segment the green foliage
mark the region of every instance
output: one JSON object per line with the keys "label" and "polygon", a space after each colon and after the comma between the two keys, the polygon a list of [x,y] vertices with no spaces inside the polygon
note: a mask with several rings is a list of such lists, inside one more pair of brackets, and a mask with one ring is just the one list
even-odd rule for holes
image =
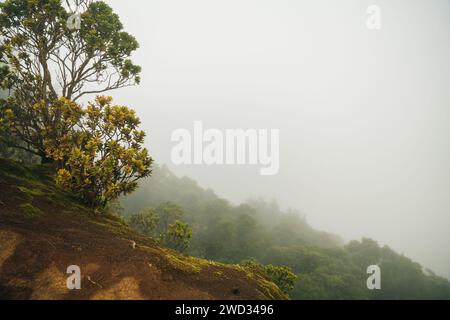
{"label": "green foliage", "polygon": [[65,123],[70,123],[70,129],[66,130],[63,136],[56,140],[50,139],[45,139],[46,154],[61,164],[56,180],[59,185],[76,193],[88,204],[94,207],[104,208],[109,201],[117,199],[121,194],[130,193],[137,188],[137,180],[150,175],[153,160],[149,157],[148,152],[142,145],[146,134],[138,129],[140,122],[134,111],[125,106],[113,106],[111,97],[99,96],[84,109],[76,104],[65,99],[61,104],[65,106],[58,109]]}
{"label": "green foliage", "polygon": [[158,228],[158,229],[161,233],[166,232],[169,228],[170,224],[183,217],[184,213],[180,206],[177,205],[171,202],[167,202],[160,204],[155,210],[156,214],[159,216],[160,222]]}
{"label": "green foliage", "polygon": [[[67,137],[74,129],[78,124],[83,115],[82,107],[74,102],[62,97],[48,106],[45,101],[41,101],[34,104],[28,115],[37,123],[42,124],[39,131],[34,130],[31,128],[23,127],[19,118],[12,107],[14,103],[14,99],[10,96],[7,100],[0,101],[0,106],[2,109],[2,115],[6,121],[2,124],[1,128],[5,135],[9,134],[9,140],[23,141],[12,146],[18,148],[22,145],[26,144],[28,149],[32,146],[31,139],[39,139],[44,149],[42,154],[32,151],[31,152],[37,155],[41,155],[48,159],[49,155],[47,150],[49,146],[63,154],[68,151],[67,141]],[[57,117],[61,120],[51,124],[45,125],[47,119]],[[28,138],[22,136],[22,131],[27,131]],[[62,149],[63,145],[67,148]]]}
{"label": "green foliage", "polygon": [[175,268],[183,272],[188,273],[200,273],[202,269],[201,262],[200,260],[192,257],[186,257],[178,256],[178,257],[167,252],[166,257],[166,258],[170,265]]}
{"label": "green foliage", "polygon": [[267,265],[263,265],[254,259],[251,259],[240,262],[242,266],[247,269],[260,272],[273,282],[286,294],[293,290],[296,281],[298,277],[293,272],[291,268],[284,266],[275,266],[271,264]]}
{"label": "green foliage", "polygon": [[[0,88],[10,90],[11,95],[0,103],[0,120],[9,123],[8,133],[22,141],[21,147],[47,160],[45,140],[50,139],[57,142],[64,134],[64,120],[58,112],[51,112],[50,108],[58,102],[61,97],[71,101],[76,101],[86,94],[96,94],[140,83],[139,73],[142,69],[130,60],[131,55],[139,46],[135,38],[124,31],[119,18],[105,2],[85,0],[6,0],[0,4]],[[66,23],[76,6],[81,12],[81,25],[79,30],[71,30]],[[86,87],[89,83],[98,83],[98,88]]]}
{"label": "green foliage", "polygon": [[[194,181],[188,178],[179,178],[164,167],[155,167],[152,179],[144,181],[139,190],[123,200],[125,211],[139,210],[143,207],[156,207],[168,201],[174,202],[186,212],[182,217],[193,229],[192,241],[187,253],[208,259],[235,264],[245,260],[255,258],[264,265],[284,266],[269,268],[273,281],[278,281],[278,285],[289,292],[290,297],[294,299],[450,299],[450,282],[424,269],[418,264],[386,247],[380,247],[374,240],[364,239],[344,245],[342,240],[335,235],[315,230],[307,222],[299,213],[292,210],[282,211],[274,201],[252,200],[243,205],[233,206],[227,201],[218,197],[210,190],[204,190]],[[367,276],[367,266],[379,263],[382,274],[382,290],[368,290],[366,284]],[[292,274],[286,273],[287,269],[299,278],[293,282]]]}
{"label": "green foliage", "polygon": [[373,240],[364,238],[360,241],[352,241],[346,246],[346,250],[354,263],[364,271],[367,267],[366,263],[369,262],[369,265],[376,264],[380,266],[382,277],[382,290],[375,290],[370,292],[370,298],[375,299],[450,299],[450,284],[446,279],[437,276],[432,272],[424,269],[421,265],[402,255],[400,255],[387,246],[381,247]]}
{"label": "green foliage", "polygon": [[294,287],[295,282],[298,278],[292,271],[289,267],[283,266],[274,266],[270,264],[265,267],[265,271],[268,276],[284,293],[288,294]]}
{"label": "green foliage", "polygon": [[192,230],[187,223],[178,220],[174,223],[169,225],[166,241],[169,246],[181,252],[185,251],[189,246],[191,242],[192,236]]}
{"label": "green foliage", "polygon": [[134,229],[143,234],[147,235],[152,236],[155,229],[158,226],[160,219],[158,215],[154,210],[149,208],[142,211],[138,213],[130,215],[127,220],[128,224]]}
{"label": "green foliage", "polygon": [[188,248],[191,243],[192,235],[193,234],[192,229],[188,224],[178,219],[183,217],[184,213],[180,207],[170,202],[166,202],[154,209],[150,208],[146,208],[138,213],[128,215],[127,220],[128,224],[134,229],[139,232],[153,237],[162,244],[173,249],[183,252]]}
{"label": "green foliage", "polygon": [[[0,152],[6,154],[11,147],[39,156],[43,162],[57,162],[59,168],[56,180],[60,186],[73,192],[91,206],[104,208],[108,202],[133,191],[137,186],[136,180],[150,176],[152,160],[142,146],[145,135],[138,127],[140,122],[134,111],[125,106],[111,105],[111,97],[99,96],[85,108],[75,102],[84,95],[100,93],[139,83],[141,69],[130,60],[131,54],[139,47],[134,37],[124,31],[119,18],[105,2],[86,0],[6,0],[0,4],[0,88],[9,91],[9,96],[0,100]],[[81,27],[73,31],[67,22],[75,7],[81,11]],[[89,83],[97,83],[97,88],[85,88]]]}

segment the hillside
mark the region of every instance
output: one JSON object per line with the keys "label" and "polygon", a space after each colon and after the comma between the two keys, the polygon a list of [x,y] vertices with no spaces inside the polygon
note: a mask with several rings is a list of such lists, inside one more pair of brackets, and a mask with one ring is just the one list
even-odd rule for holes
{"label": "hillside", "polygon": [[[282,299],[286,296],[273,284],[257,273],[250,272],[237,265],[229,265],[186,256],[156,245],[152,239],[135,233],[119,218],[98,213],[80,204],[70,195],[56,187],[46,166],[25,167],[9,160],[0,160],[0,299]],[[68,290],[66,286],[66,268],[71,265],[78,265],[81,269],[81,290]]]}
{"label": "hillside", "polygon": [[[363,239],[345,244],[338,236],[326,232],[315,230],[300,213],[293,210],[283,211],[274,201],[250,200],[240,205],[234,205],[219,197],[211,190],[203,189],[192,179],[185,177],[178,177],[165,167],[155,166],[152,178],[141,181],[139,190],[121,200],[127,215],[149,207],[155,208],[168,201],[181,206],[185,213],[183,218],[193,227],[193,237],[189,253],[193,255],[227,263],[240,263],[244,260],[255,259],[264,264],[288,266],[297,274],[298,280],[289,295],[293,299],[450,299],[450,282],[406,257],[397,253],[388,246],[381,246],[373,239]],[[380,265],[382,276],[382,290],[368,290],[366,284],[368,276],[367,267],[375,264]]]}

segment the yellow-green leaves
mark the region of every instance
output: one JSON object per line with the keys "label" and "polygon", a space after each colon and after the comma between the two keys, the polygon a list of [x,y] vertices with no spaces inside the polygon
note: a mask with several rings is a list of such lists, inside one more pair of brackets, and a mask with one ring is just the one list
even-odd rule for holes
{"label": "yellow-green leaves", "polygon": [[[135,38],[123,30],[123,26],[119,17],[105,1],[85,1],[82,7],[77,0],[8,0],[0,2],[0,88],[10,91],[11,108],[14,112],[14,122],[9,133],[23,142],[23,148],[47,160],[46,155],[50,143],[59,146],[59,140],[76,125],[79,119],[87,111],[89,121],[86,125],[94,129],[99,121],[104,121],[103,115],[108,114],[107,123],[104,127],[108,134],[115,135],[118,127],[122,128],[122,133],[128,140],[140,122],[133,111],[123,106],[111,106],[111,97],[101,96],[82,112],[75,102],[91,92],[93,83],[99,86],[92,91],[102,93],[140,83],[141,68],[130,60],[132,54],[139,46]],[[74,8],[78,8],[81,18],[80,27],[73,31],[68,22]],[[3,123],[8,121],[4,115],[0,115]],[[57,157],[61,161],[61,151]]]}
{"label": "yellow-green leaves", "polygon": [[148,152],[142,145],[145,134],[138,129],[139,119],[133,110],[125,106],[118,106],[112,105],[112,97],[99,96],[85,108],[65,99],[61,99],[57,107],[63,119],[74,124],[59,140],[46,139],[47,154],[54,159],[60,161],[63,168],[58,171],[56,180],[58,184],[78,194],[84,201],[93,206],[105,206],[107,202],[116,199],[122,194],[131,192],[137,187],[136,180],[143,178],[150,175],[153,160],[149,157]]}

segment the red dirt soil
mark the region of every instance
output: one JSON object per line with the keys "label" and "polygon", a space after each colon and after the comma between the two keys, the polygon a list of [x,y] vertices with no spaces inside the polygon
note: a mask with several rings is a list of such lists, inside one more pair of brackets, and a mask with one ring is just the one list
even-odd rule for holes
{"label": "red dirt soil", "polygon": [[[0,299],[92,299],[96,300],[113,299],[167,299],[171,300],[186,299],[254,299],[283,298],[283,295],[275,285],[260,275],[251,273],[237,266],[230,266],[185,256],[170,250],[157,246],[152,239],[138,234],[129,229],[119,218],[99,214],[83,206],[68,194],[60,190],[54,184],[48,170],[42,167],[27,168],[13,162],[0,159]],[[78,265],[81,269],[81,290],[68,290],[66,282],[69,275],[66,271],[69,265]]]}

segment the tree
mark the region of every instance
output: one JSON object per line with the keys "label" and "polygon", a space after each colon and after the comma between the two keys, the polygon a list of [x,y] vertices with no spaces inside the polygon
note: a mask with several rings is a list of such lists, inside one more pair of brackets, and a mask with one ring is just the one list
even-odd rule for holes
{"label": "tree", "polygon": [[169,225],[177,220],[182,218],[184,214],[183,209],[179,206],[178,205],[171,202],[167,202],[160,204],[155,210],[160,218],[160,223],[159,230],[163,233],[169,229]]}
{"label": "tree", "polygon": [[[37,139],[44,149],[45,159],[53,159],[55,155],[48,154],[51,147],[54,153],[58,150],[61,155],[68,154],[70,146],[66,144],[64,150],[62,147],[68,136],[73,133],[74,129],[79,123],[84,114],[82,107],[76,103],[64,97],[59,99],[48,105],[45,101],[39,101],[33,105],[32,114],[30,114],[34,122],[43,124],[39,132],[26,129],[28,135],[31,140],[23,139],[18,139],[21,135],[21,128],[16,126],[20,121],[13,110],[6,101],[3,105],[3,117],[1,123],[2,131],[5,135],[10,140],[9,143],[14,142],[13,147],[24,150],[30,150],[31,154],[40,155],[41,152],[33,151],[31,141]],[[60,120],[52,125],[43,125],[47,118],[52,118],[57,116]],[[14,98],[9,98],[10,102]],[[62,155],[59,160],[63,160]],[[5,134],[10,132],[10,135]]]}
{"label": "tree", "polygon": [[[142,69],[130,60],[131,55],[138,47],[138,43],[134,37],[123,31],[123,26],[119,18],[107,4],[101,1],[80,0],[5,0],[0,6],[0,86],[11,91],[11,96],[0,104],[1,119],[5,117],[5,109],[13,116],[12,133],[23,141],[27,150],[40,156],[44,162],[48,160],[42,132],[48,128],[58,127],[62,114],[49,112],[49,107],[62,97],[74,102],[89,94],[99,94],[115,89],[140,83],[139,73]],[[80,11],[81,22],[79,30],[72,30],[67,22],[74,10]],[[63,134],[57,130],[53,130],[53,139],[57,140]],[[38,110],[34,108],[37,103],[45,107]],[[94,83],[99,87],[91,87]]]}
{"label": "tree", "polygon": [[70,128],[58,140],[52,139],[46,139],[44,143],[46,150],[46,154],[57,160],[61,167],[58,171],[56,180],[59,185],[72,191],[79,196],[88,204],[94,207],[104,208],[109,201],[116,199],[122,194],[128,194],[137,188],[137,180],[151,175],[151,167],[153,160],[148,154],[148,150],[142,147],[144,141],[145,133],[138,129],[140,122],[134,111],[125,106],[112,105],[112,97],[98,96],[95,101],[89,103],[86,109],[71,101],[63,100],[57,109],[61,114],[64,124],[68,124]]}
{"label": "tree", "polygon": [[148,208],[138,213],[130,215],[127,220],[130,226],[137,231],[149,236],[153,237],[160,243],[181,252],[185,251],[189,246],[191,242],[193,233],[191,227],[186,223],[179,220],[175,220],[171,223],[172,219],[178,218],[182,216],[183,212],[180,207],[172,203],[164,203],[156,209]]}
{"label": "tree", "polygon": [[157,226],[159,222],[159,217],[155,211],[151,208],[147,208],[138,213],[133,214],[129,216],[127,220],[130,226],[134,229],[146,235],[152,236],[154,231]]}
{"label": "tree", "polygon": [[167,232],[166,243],[168,246],[181,252],[183,252],[189,247],[192,237],[192,230],[188,224],[178,220],[171,224],[170,224]]}

